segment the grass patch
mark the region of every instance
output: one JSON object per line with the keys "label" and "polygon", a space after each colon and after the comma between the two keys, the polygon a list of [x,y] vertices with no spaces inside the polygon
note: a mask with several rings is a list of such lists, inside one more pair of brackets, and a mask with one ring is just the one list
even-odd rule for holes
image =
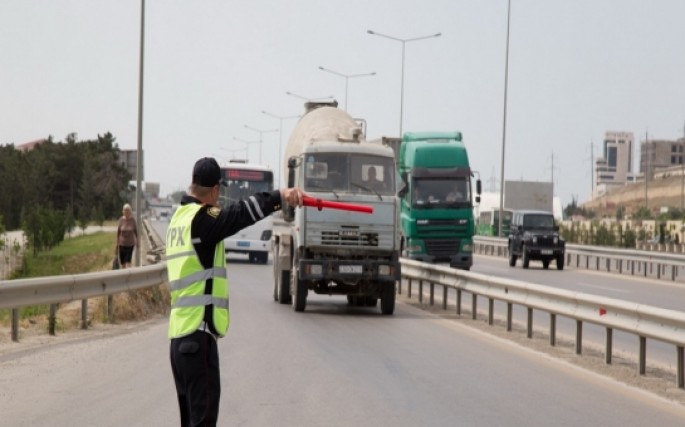
{"label": "grass patch", "polygon": [[103,231],[70,238],[65,240],[58,246],[48,251],[36,254],[28,253],[25,258],[24,270],[20,278],[53,276],[58,275],[83,273],[106,270],[110,268],[114,256],[115,240],[113,233]]}

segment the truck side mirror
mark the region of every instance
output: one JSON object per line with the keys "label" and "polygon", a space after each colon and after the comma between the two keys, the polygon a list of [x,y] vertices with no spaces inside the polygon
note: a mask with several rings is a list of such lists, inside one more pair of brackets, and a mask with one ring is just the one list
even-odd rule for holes
{"label": "truck side mirror", "polygon": [[[476,182],[476,187],[477,191],[476,191],[479,196],[482,192],[482,184],[480,179],[479,178]],[[476,200],[479,201],[479,197],[478,196]]]}
{"label": "truck side mirror", "polygon": [[403,198],[405,197],[408,191],[408,187],[407,172],[402,172],[401,174],[402,186],[398,192],[398,197]]}
{"label": "truck side mirror", "polygon": [[295,157],[291,157],[288,161],[287,165],[288,169],[288,176],[287,183],[289,188],[291,188],[295,186],[295,169],[297,166],[297,160]]}
{"label": "truck side mirror", "polygon": [[[289,188],[295,187],[295,169],[297,165],[297,160],[295,157],[291,157],[288,161],[287,165],[288,167],[288,176],[287,183]],[[282,203],[282,214],[284,221],[288,222],[292,222],[294,220],[295,212],[295,208],[291,206],[286,203]]]}

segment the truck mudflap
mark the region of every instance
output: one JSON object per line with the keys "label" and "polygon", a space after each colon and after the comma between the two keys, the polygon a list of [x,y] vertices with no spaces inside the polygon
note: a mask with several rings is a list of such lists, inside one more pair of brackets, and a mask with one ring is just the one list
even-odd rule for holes
{"label": "truck mudflap", "polygon": [[399,261],[373,260],[330,260],[308,259],[300,259],[298,265],[299,276],[301,280],[341,280],[352,281],[356,280],[377,281],[389,281],[398,280],[401,276]]}

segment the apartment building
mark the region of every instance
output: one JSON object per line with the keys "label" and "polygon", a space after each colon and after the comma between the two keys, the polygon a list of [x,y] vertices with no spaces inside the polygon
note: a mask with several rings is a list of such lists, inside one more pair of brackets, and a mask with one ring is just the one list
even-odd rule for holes
{"label": "apartment building", "polygon": [[632,132],[624,132],[606,131],[603,143],[603,157],[599,158],[595,161],[595,173],[594,197],[598,197],[613,189],[635,182],[636,177],[633,171],[633,152],[634,136]]}
{"label": "apartment building", "polygon": [[681,173],[681,169],[685,160],[685,137],[675,141],[671,140],[646,140],[641,143],[640,156],[640,174],[639,181],[644,181],[645,174],[649,180],[663,178],[672,175],[677,175]]}

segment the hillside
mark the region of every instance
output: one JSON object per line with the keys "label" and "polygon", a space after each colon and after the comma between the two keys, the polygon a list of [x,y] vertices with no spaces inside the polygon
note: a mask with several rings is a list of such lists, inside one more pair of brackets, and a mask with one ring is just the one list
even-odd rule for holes
{"label": "hillside", "polygon": [[647,195],[647,205],[653,214],[658,214],[662,207],[669,207],[672,209],[680,209],[684,199],[683,194],[683,179],[679,176],[672,176],[667,178],[648,182],[647,191],[645,195],[645,183],[631,184],[621,188],[613,190],[600,197],[582,204],[582,208],[594,210],[600,216],[613,216],[619,206],[624,206],[626,210],[626,214],[630,214],[645,206],[645,199]]}

